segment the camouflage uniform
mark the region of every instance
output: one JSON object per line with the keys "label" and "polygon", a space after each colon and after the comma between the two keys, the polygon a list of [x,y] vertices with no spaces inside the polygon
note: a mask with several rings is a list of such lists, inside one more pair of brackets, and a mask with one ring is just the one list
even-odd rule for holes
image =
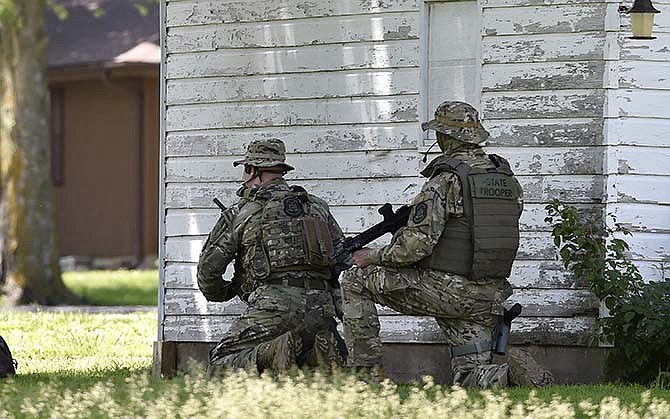
{"label": "camouflage uniform", "polygon": [[[238,204],[224,211],[207,239],[200,256],[197,275],[199,288],[209,301],[226,301],[238,295],[249,305],[210,353],[210,375],[224,368],[283,371],[299,363],[339,362],[338,354],[333,352],[334,336],[329,330],[334,330],[338,291],[331,288],[332,254],[341,245],[342,233],[324,201],[295,186],[291,187],[280,177],[263,183],[257,187],[240,189]],[[250,143],[245,159],[234,163],[252,166],[262,169],[281,167],[283,172],[294,169],[284,162],[284,144],[279,140],[272,139]],[[222,275],[233,259],[235,270],[232,282],[223,281]]]}
{"label": "camouflage uniform", "polygon": [[[488,342],[488,349],[451,358],[455,384],[477,387],[506,386],[507,364],[493,365],[490,345],[499,316],[503,313],[502,302],[511,295],[511,287],[505,277],[483,277],[475,281],[467,276],[427,267],[421,262],[430,259],[447,227],[447,221],[464,217],[464,201],[462,183],[454,172],[434,170],[449,157],[465,163],[474,168],[495,169],[496,163],[477,146],[489,136],[479,123],[477,112],[469,105],[459,102],[444,102],[436,111],[436,119],[423,125],[424,129],[434,129],[446,135],[438,134],[438,142],[444,154],[433,160],[421,173],[429,179],[413,201],[408,224],[396,232],[390,244],[378,249],[371,249],[369,255],[371,265],[363,269],[357,268],[347,271],[342,277],[345,340],[349,351],[348,363],[352,366],[372,367],[380,365],[382,353],[376,302],[408,315],[433,316],[445,333],[449,345],[453,347]],[[513,222],[517,222],[522,210],[521,189],[514,178],[512,187],[519,198],[514,203]]]}

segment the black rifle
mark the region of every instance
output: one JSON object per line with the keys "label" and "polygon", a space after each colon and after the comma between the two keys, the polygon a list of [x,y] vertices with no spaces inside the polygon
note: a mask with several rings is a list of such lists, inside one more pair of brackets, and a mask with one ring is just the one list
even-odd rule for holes
{"label": "black rifle", "polygon": [[221,210],[222,211],[226,211],[226,207],[223,204],[219,199],[215,197],[213,200],[213,201]]}
{"label": "black rifle", "polygon": [[362,248],[366,245],[385,234],[388,233],[394,234],[399,229],[407,224],[409,216],[411,212],[411,207],[406,205],[402,206],[394,212],[391,204],[386,203],[378,209],[378,213],[383,216],[384,220],[355,236],[345,238],[343,242],[343,248],[335,255],[334,259],[339,259],[342,255],[353,252]]}
{"label": "black rifle", "polygon": [[516,302],[509,310],[504,309],[504,313],[499,320],[496,329],[496,340],[494,344],[493,353],[500,355],[505,355],[510,335],[511,324],[512,320],[519,316],[522,310],[522,306]]}

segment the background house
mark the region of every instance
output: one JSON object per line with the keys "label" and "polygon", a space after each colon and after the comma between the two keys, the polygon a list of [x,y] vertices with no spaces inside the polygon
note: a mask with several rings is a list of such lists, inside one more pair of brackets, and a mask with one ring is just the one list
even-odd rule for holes
{"label": "background house", "polygon": [[[158,189],[157,185],[159,133],[159,66],[160,58],[158,4],[153,5],[143,17],[136,8],[132,0],[58,0],[68,11],[68,19],[60,20],[52,11],[48,11],[48,66],[51,110],[52,179],[56,188],[56,209],[61,256],[74,255],[96,267],[137,266],[153,265],[157,255]],[[95,5],[104,11],[100,17],[94,16]]]}
{"label": "background house", "polygon": [[[445,99],[464,99],[478,107],[492,136],[487,149],[508,157],[524,188],[526,205],[522,220],[522,241],[510,280],[516,288],[510,303],[520,302],[525,310],[513,327],[513,343],[527,346],[564,382],[593,381],[599,379],[601,349],[591,344],[600,305],[584,284],[564,272],[544,220],[546,203],[554,198],[579,206],[595,225],[607,222],[606,214],[613,213],[633,230],[631,255],[647,279],[659,279],[670,255],[670,141],[670,83],[670,1],[659,0],[655,41],[631,41],[629,18],[619,13],[620,1],[518,0],[446,1],[418,0],[367,1],[327,0],[306,3],[298,0],[222,1],[162,1],[163,39],[160,222],[160,286],[157,364],[165,369],[184,365],[189,357],[204,359],[208,350],[243,307],[239,302],[207,303],[196,288],[195,267],[202,242],[219,214],[211,199],[218,196],[226,205],[233,203],[240,173],[231,164],[254,137],[279,137],[288,144],[288,161],[297,168],[289,179],[326,198],[347,234],[359,232],[379,220],[375,210],[382,203],[405,204],[419,189],[423,153],[432,141],[420,131],[419,122],[429,119],[436,104]],[[447,380],[448,359],[440,331],[432,319],[402,316],[382,308],[382,336],[385,343],[385,369],[390,376],[409,378],[428,373]]]}

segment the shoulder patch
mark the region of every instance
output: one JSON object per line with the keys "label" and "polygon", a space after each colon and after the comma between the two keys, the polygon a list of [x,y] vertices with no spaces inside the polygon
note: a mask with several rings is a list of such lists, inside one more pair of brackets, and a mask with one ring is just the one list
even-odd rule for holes
{"label": "shoulder patch", "polygon": [[414,224],[418,224],[422,222],[426,218],[428,210],[427,204],[425,202],[421,202],[416,205],[415,205],[412,217],[412,221]]}
{"label": "shoulder patch", "polygon": [[288,197],[283,200],[284,211],[288,216],[293,217],[299,217],[303,215],[304,211],[303,207],[299,198],[292,196],[293,197]]}

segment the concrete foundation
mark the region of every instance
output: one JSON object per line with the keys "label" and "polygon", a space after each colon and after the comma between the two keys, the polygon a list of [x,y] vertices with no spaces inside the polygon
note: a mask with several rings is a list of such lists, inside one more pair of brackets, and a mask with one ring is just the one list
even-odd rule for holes
{"label": "concrete foundation", "polygon": [[[438,383],[451,383],[451,374],[447,346],[439,344],[385,344],[383,361],[385,376],[400,382],[420,380],[422,376],[432,375]],[[602,372],[605,352],[604,348],[569,347],[557,346],[521,346],[530,350],[539,364],[545,367],[553,373],[557,384],[594,384],[602,382],[603,378]],[[208,358],[208,352],[214,343],[176,342],[157,342],[155,346],[154,362],[154,375],[171,376],[176,371],[188,372],[193,363],[206,366]]]}

